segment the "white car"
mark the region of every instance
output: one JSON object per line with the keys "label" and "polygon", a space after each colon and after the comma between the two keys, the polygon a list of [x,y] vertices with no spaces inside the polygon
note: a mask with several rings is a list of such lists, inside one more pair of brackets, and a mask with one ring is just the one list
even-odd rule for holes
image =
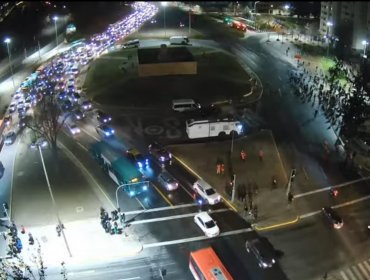
{"label": "white car", "polygon": [[208,183],[201,179],[199,179],[193,184],[193,188],[197,194],[198,194],[207,202],[212,205],[214,205],[222,201],[221,195],[216,192]]}
{"label": "white car", "polygon": [[81,132],[79,127],[76,124],[72,123],[67,123],[66,126],[71,134],[74,135],[79,134]]}
{"label": "white car", "polygon": [[211,218],[207,212],[200,212],[199,214],[195,215],[194,220],[195,223],[197,224],[207,237],[214,237],[219,235],[220,234],[220,230],[215,221]]}

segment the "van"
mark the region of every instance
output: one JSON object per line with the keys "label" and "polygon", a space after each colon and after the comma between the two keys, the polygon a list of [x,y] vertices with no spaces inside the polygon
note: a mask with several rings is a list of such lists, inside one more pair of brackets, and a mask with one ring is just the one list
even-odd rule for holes
{"label": "van", "polygon": [[199,110],[201,107],[199,103],[197,103],[192,99],[178,99],[172,101],[172,108],[174,111],[181,112],[196,110]]}
{"label": "van", "polygon": [[140,41],[137,39],[133,39],[135,40],[131,40],[123,44],[123,48],[138,48],[140,45]]}
{"label": "van", "polygon": [[186,36],[174,36],[170,37],[170,41],[169,39],[171,45],[188,45],[189,43],[189,38]]}

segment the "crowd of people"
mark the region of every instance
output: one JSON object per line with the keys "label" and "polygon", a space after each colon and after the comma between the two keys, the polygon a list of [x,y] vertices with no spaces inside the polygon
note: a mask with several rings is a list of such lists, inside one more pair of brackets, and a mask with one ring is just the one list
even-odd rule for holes
{"label": "crowd of people", "polygon": [[[327,75],[323,73],[323,71],[316,66],[314,71],[310,70],[310,66],[309,61],[305,66],[305,62],[299,62],[299,59],[297,62],[297,70],[290,72],[289,82],[294,86],[294,92],[296,96],[300,98],[303,103],[308,103],[315,108],[314,114],[314,118],[316,118],[321,109],[327,119],[328,124],[328,129],[333,128],[337,134],[342,124],[342,117],[344,112],[343,108],[348,104],[351,94],[354,90],[354,85],[356,77],[356,74],[350,67],[338,62],[336,64],[337,69],[333,70]],[[336,73],[339,72],[345,73],[348,83],[345,85],[341,85],[338,79],[336,79]]]}

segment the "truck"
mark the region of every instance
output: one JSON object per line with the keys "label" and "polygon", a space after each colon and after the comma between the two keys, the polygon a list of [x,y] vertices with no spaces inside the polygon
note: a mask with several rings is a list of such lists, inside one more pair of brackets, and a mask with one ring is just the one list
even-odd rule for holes
{"label": "truck", "polygon": [[188,45],[189,43],[189,38],[186,36],[171,36],[169,40],[171,45]]}
{"label": "truck", "polygon": [[144,181],[143,175],[128,158],[124,157],[121,153],[114,149],[105,142],[101,141],[93,144],[90,147],[90,152],[94,158],[102,168],[105,173],[119,186],[123,186],[123,189],[127,192],[130,197],[132,197],[146,191],[148,188],[148,182]]}
{"label": "truck", "polygon": [[186,121],[186,132],[189,138],[192,139],[198,138],[223,136],[235,134],[233,135],[241,135],[243,132],[243,124],[239,121],[227,118],[223,119],[219,119],[211,120],[208,119],[204,120],[195,120],[193,119]]}

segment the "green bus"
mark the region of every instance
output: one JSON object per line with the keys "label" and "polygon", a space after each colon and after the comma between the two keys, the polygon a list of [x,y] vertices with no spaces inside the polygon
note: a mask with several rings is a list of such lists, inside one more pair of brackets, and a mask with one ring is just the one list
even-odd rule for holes
{"label": "green bus", "polygon": [[132,162],[114,149],[104,142],[98,142],[90,145],[90,151],[93,156],[99,164],[103,169],[115,183],[119,186],[124,185],[123,188],[131,197],[141,193],[147,190],[148,186],[146,182],[144,182],[142,173],[138,170]]}

